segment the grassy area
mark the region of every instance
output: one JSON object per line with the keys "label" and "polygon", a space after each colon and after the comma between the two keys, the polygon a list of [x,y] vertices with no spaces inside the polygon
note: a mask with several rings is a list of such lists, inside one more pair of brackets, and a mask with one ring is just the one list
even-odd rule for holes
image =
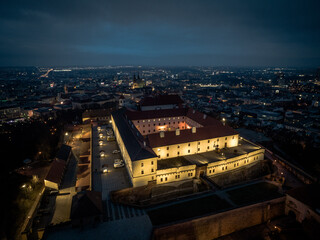
{"label": "grassy area", "polygon": [[184,202],[161,208],[149,211],[148,210],[148,214],[153,224],[154,225],[158,225],[185,219],[199,216],[203,215],[207,213],[214,212],[220,210],[225,209],[230,207],[229,203],[221,199],[215,195],[209,196]]}
{"label": "grassy area", "polygon": [[230,197],[231,200],[236,204],[240,205],[247,204],[264,200],[272,199],[273,198],[280,197],[281,195],[278,191],[278,187],[272,184],[264,182],[260,182],[260,183],[255,184],[236,189],[228,191],[227,192]]}

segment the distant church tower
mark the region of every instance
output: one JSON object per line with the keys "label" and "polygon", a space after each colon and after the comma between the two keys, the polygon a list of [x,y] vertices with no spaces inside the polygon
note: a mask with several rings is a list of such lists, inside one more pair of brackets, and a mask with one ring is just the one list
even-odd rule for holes
{"label": "distant church tower", "polygon": [[138,77],[137,79],[135,74],[134,73],[133,82],[132,89],[142,88],[146,86],[145,81],[143,81],[140,77],[138,73]]}

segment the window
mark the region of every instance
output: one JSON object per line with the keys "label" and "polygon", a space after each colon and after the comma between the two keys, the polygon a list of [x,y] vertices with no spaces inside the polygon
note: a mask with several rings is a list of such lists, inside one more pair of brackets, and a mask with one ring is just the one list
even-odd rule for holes
{"label": "window", "polygon": [[154,172],[154,169],[152,167],[151,172]]}
{"label": "window", "polygon": [[167,153],[167,157],[169,157],[169,153]]}
{"label": "window", "polygon": [[155,164],[153,163],[155,162],[151,161],[151,165]]}
{"label": "window", "polygon": [[188,150],[188,153],[190,153],[190,150]]}
{"label": "window", "polygon": [[153,124],[154,127],[156,124]]}
{"label": "window", "polygon": [[237,166],[239,166],[239,163],[237,163]]}
{"label": "window", "polygon": [[150,124],[148,124],[148,127],[150,127]]}
{"label": "window", "polygon": [[227,137],[224,139],[227,140]]}
{"label": "window", "polygon": [[234,167],[236,167],[236,164],[234,164]]}
{"label": "window", "polygon": [[143,133],[145,133],[145,130],[143,130]]}
{"label": "window", "polygon": [[167,120],[165,118],[162,120]]}
{"label": "window", "polygon": [[168,118],[169,121],[171,118]]}
{"label": "window", "polygon": [[150,130],[147,131],[150,133]]}
{"label": "window", "polygon": [[145,166],[144,165],[144,163],[141,163],[141,167]]}
{"label": "window", "polygon": [[207,148],[209,151],[209,146]]}
{"label": "window", "polygon": [[167,177],[165,177],[165,181],[167,181]]}
{"label": "window", "polygon": [[198,151],[200,151],[200,148],[198,148]]}
{"label": "window", "polygon": [[178,179],[180,178],[180,175],[177,175]]}
{"label": "window", "polygon": [[160,126],[162,124],[159,123],[158,125]]}
{"label": "window", "polygon": [[216,172],[215,171],[215,169],[212,169],[212,173]]}
{"label": "window", "polygon": [[170,125],[170,121],[168,124]]}
{"label": "window", "polygon": [[178,121],[178,125],[180,122],[181,121]]}
{"label": "window", "polygon": [[145,120],[142,121],[145,122]]}
{"label": "window", "polygon": [[217,139],[217,142],[219,142],[219,139]]}
{"label": "window", "polygon": [[178,148],[180,148],[179,144],[177,147]]}
{"label": "window", "polygon": [[188,145],[190,148],[190,143]]}
{"label": "window", "polygon": [[180,117],[177,118],[180,119]]}
{"label": "window", "polygon": [[169,150],[169,147],[167,147],[167,150]]}
{"label": "window", "polygon": [[177,155],[180,155],[180,152],[177,152]]}
{"label": "window", "polygon": [[157,120],[160,121],[160,119]]}
{"label": "window", "polygon": [[222,167],[222,170],[224,170],[224,167]]}
{"label": "window", "polygon": [[145,127],[145,125],[142,126]]}
{"label": "window", "polygon": [[177,179],[177,175],[176,174],[175,179]]}
{"label": "window", "polygon": [[211,170],[209,170],[210,175],[211,174]]}
{"label": "window", "polygon": [[152,120],[155,121],[155,119]]}
{"label": "window", "polygon": [[231,138],[234,139],[234,136]]}
{"label": "window", "polygon": [[141,170],[141,174],[144,174],[144,172],[145,171]]}
{"label": "window", "polygon": [[161,178],[160,181],[163,182],[163,178]]}
{"label": "window", "polygon": [[183,129],[186,127],[182,126],[182,130]]}
{"label": "window", "polygon": [[200,142],[198,142],[198,145],[200,145]]}
{"label": "window", "polygon": [[172,123],[175,124],[175,122]]}
{"label": "window", "polygon": [[147,121],[150,122],[150,120]]}
{"label": "window", "polygon": [[153,177],[152,175],[151,180],[154,180],[154,176]]}
{"label": "window", "polygon": [[210,140],[208,140],[208,143],[210,143]]}
{"label": "window", "polygon": [[227,171],[227,166],[225,168]]}
{"label": "window", "polygon": [[155,132],[155,129],[152,131]]}
{"label": "window", "polygon": [[139,123],[139,120],[136,122]]}

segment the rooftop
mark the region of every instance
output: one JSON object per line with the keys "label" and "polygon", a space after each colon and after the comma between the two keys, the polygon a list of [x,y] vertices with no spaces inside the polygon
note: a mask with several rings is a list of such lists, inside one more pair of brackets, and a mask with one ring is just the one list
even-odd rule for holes
{"label": "rooftop", "polygon": [[156,96],[151,96],[143,98],[140,102],[140,105],[143,106],[148,106],[165,105],[178,104],[182,104],[183,102],[183,100],[177,95],[158,95]]}
{"label": "rooftop", "polygon": [[158,147],[178,144],[197,141],[202,140],[234,135],[239,134],[229,126],[224,126],[220,124],[210,126],[202,127],[196,129],[196,133],[192,133],[192,129],[180,130],[180,135],[176,135],[176,131],[168,131],[164,133],[164,137],[160,137],[160,133],[148,134],[147,137],[149,144],[152,148]]}
{"label": "rooftop", "polygon": [[162,160],[157,161],[157,169],[159,170],[171,168],[178,168],[184,166],[193,165],[195,165],[186,159],[187,158],[181,157],[177,157],[173,158],[170,158]]}
{"label": "rooftop", "polygon": [[215,151],[209,151],[204,153],[189,155],[184,156],[185,158],[191,162],[192,162],[197,165],[204,165],[210,163],[224,160],[232,158],[252,152],[262,148],[245,140],[241,140],[240,139],[238,147],[226,148],[220,149],[220,153],[219,153]]}
{"label": "rooftop", "polygon": [[129,123],[125,116],[124,111],[125,113],[125,109],[121,109],[119,110],[112,113],[112,114],[114,121],[115,125],[116,124],[125,146],[132,161],[139,160],[156,157],[156,155],[153,151],[149,146],[144,146],[144,141],[145,141],[143,137],[135,127],[133,124],[129,125]]}

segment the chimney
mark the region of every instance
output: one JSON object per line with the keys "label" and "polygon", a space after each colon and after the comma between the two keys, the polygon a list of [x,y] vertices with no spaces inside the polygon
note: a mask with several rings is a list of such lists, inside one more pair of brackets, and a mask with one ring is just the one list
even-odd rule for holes
{"label": "chimney", "polygon": [[205,113],[203,116],[203,119],[206,119],[207,115]]}
{"label": "chimney", "polygon": [[164,131],[161,131],[160,134],[160,138],[164,138]]}
{"label": "chimney", "polygon": [[196,127],[192,127],[192,133],[196,133]]}
{"label": "chimney", "polygon": [[180,129],[178,129],[180,128],[176,129],[176,136],[180,135]]}

